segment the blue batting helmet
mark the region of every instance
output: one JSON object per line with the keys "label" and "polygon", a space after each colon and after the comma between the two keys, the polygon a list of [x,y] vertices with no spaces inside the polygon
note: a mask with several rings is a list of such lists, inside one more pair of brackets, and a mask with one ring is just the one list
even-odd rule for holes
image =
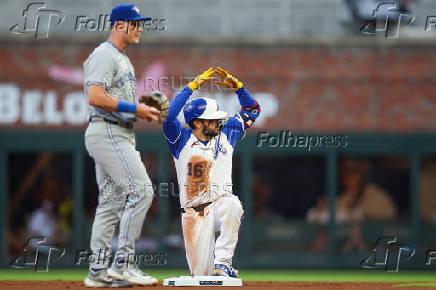
{"label": "blue batting helmet", "polygon": [[186,124],[187,124],[194,119],[224,119],[227,117],[227,113],[223,111],[220,111],[218,105],[215,100],[208,98],[198,98],[193,100],[192,100],[184,106],[183,111]]}

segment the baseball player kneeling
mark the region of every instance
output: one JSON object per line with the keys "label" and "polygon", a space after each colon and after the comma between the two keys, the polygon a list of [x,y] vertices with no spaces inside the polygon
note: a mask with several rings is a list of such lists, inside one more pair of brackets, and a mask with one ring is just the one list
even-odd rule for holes
{"label": "baseball player kneeling", "polygon": [[[238,80],[220,68],[215,69],[211,68],[191,82],[177,94],[170,104],[169,113],[163,124],[163,128],[170,150],[173,155],[178,178],[182,216],[182,225],[187,259],[192,276],[215,275],[237,277],[239,273],[232,266],[232,260],[238,239],[238,234],[243,214],[242,206],[239,199],[232,192],[232,156],[235,144],[260,114],[260,108],[257,102]],[[191,94],[202,84],[211,79],[216,72],[223,80],[214,82],[222,86],[234,89],[243,109],[232,117],[228,117],[226,112],[220,111],[215,100],[208,98],[198,98],[186,103]],[[190,129],[182,128],[176,117],[183,108],[185,122],[189,125]],[[219,236],[215,241],[215,232],[220,232]]]}

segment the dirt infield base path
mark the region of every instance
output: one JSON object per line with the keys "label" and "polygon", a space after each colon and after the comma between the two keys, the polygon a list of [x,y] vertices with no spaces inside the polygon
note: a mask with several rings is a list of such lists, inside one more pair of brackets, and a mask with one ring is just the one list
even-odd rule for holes
{"label": "dirt infield base path", "polygon": [[[316,289],[384,289],[433,289],[435,288],[422,287],[427,283],[413,283],[417,285],[421,284],[421,287],[408,287],[409,283],[396,283],[363,282],[244,282],[243,290],[253,290],[257,289],[261,290],[272,289],[303,289],[307,290]],[[36,290],[73,289],[93,289],[84,287],[83,282],[73,281],[0,281],[0,289],[25,290]],[[146,287],[141,287],[137,286],[129,289],[140,289],[167,290],[172,287],[164,287],[161,282],[159,285]],[[199,287],[179,287],[184,290],[199,289]],[[219,287],[219,289],[236,289],[239,287]]]}

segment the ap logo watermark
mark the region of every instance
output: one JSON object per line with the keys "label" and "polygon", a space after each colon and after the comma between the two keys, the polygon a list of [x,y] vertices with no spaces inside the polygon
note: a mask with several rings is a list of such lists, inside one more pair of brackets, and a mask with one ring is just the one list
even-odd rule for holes
{"label": "ap logo watermark", "polygon": [[401,24],[406,26],[412,24],[415,20],[415,16],[408,12],[403,11],[399,9],[396,2],[381,2],[376,8],[373,12],[374,21],[366,24],[359,30],[364,34],[368,34],[370,35],[378,33],[384,33],[386,38],[398,38]]}
{"label": "ap logo watermark", "polygon": [[26,240],[23,246],[23,251],[21,255],[13,259],[9,264],[11,268],[20,269],[33,269],[37,272],[48,272],[50,264],[55,262],[59,260],[63,257],[65,253],[65,249],[57,247],[52,244],[48,244],[45,237],[31,237]]}
{"label": "ap logo watermark", "polygon": [[46,4],[42,2],[32,2],[23,10],[22,14],[23,18],[20,22],[12,26],[9,30],[11,33],[20,34],[25,34],[34,33],[35,39],[48,38],[50,27],[54,27],[64,21],[65,17],[65,14],[59,10],[47,9]]}
{"label": "ap logo watermark", "polygon": [[388,272],[398,272],[399,268],[400,262],[404,262],[410,260],[414,256],[415,252],[415,248],[409,244],[401,243],[397,242],[397,237],[380,237],[377,241],[373,248],[373,254],[369,257],[365,259],[361,262],[361,267],[365,269],[384,269]]}

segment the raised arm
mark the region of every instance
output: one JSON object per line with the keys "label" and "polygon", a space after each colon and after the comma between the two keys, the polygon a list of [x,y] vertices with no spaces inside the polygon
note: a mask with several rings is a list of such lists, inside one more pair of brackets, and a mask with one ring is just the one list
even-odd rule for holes
{"label": "raised arm", "polygon": [[247,128],[251,127],[252,124],[259,115],[260,115],[261,109],[257,101],[254,99],[246,88],[242,86],[242,87],[237,90],[236,93],[238,96],[239,101],[241,106],[241,110],[239,114],[242,119],[244,123],[244,129]]}
{"label": "raised arm", "polygon": [[224,87],[234,89],[238,97],[241,107],[241,111],[237,113],[232,117],[229,118],[223,125],[222,132],[226,135],[229,142],[232,146],[235,146],[236,142],[240,139],[244,132],[246,128],[249,128],[255,120],[260,114],[260,107],[255,99],[251,95],[248,90],[244,87],[242,83],[223,69],[218,67],[215,71],[223,80],[214,82]]}
{"label": "raised arm", "polygon": [[213,68],[210,68],[198,76],[179,92],[170,103],[169,112],[163,125],[164,134],[169,143],[173,144],[178,141],[181,134],[180,122],[177,119],[177,117],[180,112],[193,92],[195,90],[202,84],[211,78],[211,76],[214,72]]}
{"label": "raised arm", "polygon": [[241,118],[244,125],[244,129],[250,127],[251,125],[259,115],[261,110],[259,105],[255,99],[251,95],[248,90],[244,86],[242,82],[241,82],[222,68],[218,67],[215,71],[223,80],[214,82],[224,87],[230,88],[234,89],[238,97],[241,107],[241,111],[234,118]]}
{"label": "raised arm", "polygon": [[163,123],[163,128],[166,139],[170,142],[175,142],[180,135],[181,130],[180,126],[180,122],[178,121],[177,117],[180,112],[193,92],[187,85],[178,93],[170,103],[168,115]]}

